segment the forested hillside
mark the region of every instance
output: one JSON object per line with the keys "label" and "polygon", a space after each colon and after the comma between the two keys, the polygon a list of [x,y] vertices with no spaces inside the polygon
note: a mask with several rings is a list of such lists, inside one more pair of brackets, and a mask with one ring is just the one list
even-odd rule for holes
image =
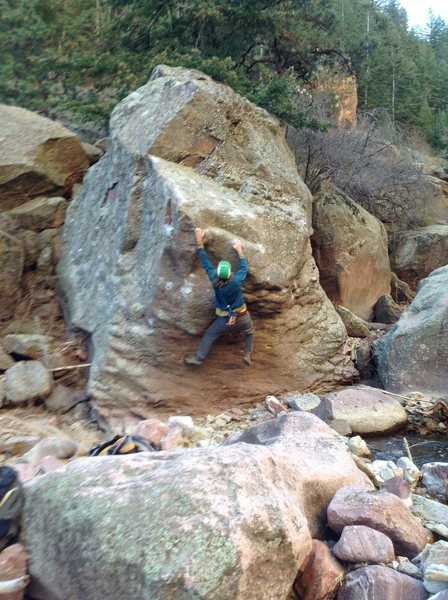
{"label": "forested hillside", "polygon": [[0,0],[1,13],[0,28],[0,102],[23,106],[53,117],[70,115],[73,120],[89,120],[106,123],[112,107],[131,90],[146,82],[153,67],[161,63],[199,68],[295,125],[309,124],[320,127],[321,123],[306,95],[298,93],[318,69],[329,63],[354,73],[357,77],[360,108],[369,110],[380,107],[387,108],[393,121],[426,138],[436,149],[445,151],[448,141],[448,26],[441,18],[430,18],[426,30],[409,31],[405,12],[395,0],[22,0]]}

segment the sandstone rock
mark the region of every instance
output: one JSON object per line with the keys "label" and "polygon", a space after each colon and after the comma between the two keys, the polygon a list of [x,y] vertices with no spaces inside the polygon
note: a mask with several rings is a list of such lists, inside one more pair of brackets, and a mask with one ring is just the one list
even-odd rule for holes
{"label": "sandstone rock", "polygon": [[38,437],[32,436],[10,436],[5,442],[1,444],[1,451],[9,454],[13,456],[20,456],[26,453],[40,441]]}
{"label": "sandstone rock", "polygon": [[409,576],[399,573],[388,567],[372,565],[352,572],[347,576],[338,594],[338,600],[426,600],[428,596],[421,582]]}
{"label": "sandstone rock", "polygon": [[194,424],[193,420],[191,416],[176,416],[178,415],[169,417],[168,422],[168,428],[175,426],[180,427],[184,436],[189,437],[193,432],[194,428]]}
{"label": "sandstone rock", "polygon": [[412,506],[412,493],[410,485],[401,477],[393,477],[380,484],[380,489],[393,494],[399,498],[408,506]]}
{"label": "sandstone rock", "polygon": [[416,297],[410,306],[403,313],[398,323],[385,335],[373,344],[373,352],[379,376],[386,390],[403,394],[416,391],[443,397],[446,393],[446,383],[448,376],[448,345],[446,341],[448,334],[447,328],[448,302],[446,291],[448,284],[448,265],[435,271],[426,279],[419,284]]}
{"label": "sandstone rock", "polygon": [[281,402],[273,395],[268,395],[265,399],[263,406],[264,409],[269,412],[276,417],[280,415],[288,412],[286,406]]}
{"label": "sandstone rock", "polygon": [[409,284],[411,288],[415,289],[419,281],[427,276],[434,270],[447,265],[448,261],[448,225],[432,225],[427,227],[423,227],[414,231],[408,231],[395,233],[391,240],[391,262],[392,268],[399,278]]}
{"label": "sandstone rock", "polygon": [[312,551],[308,559],[303,565],[294,583],[293,588],[301,600],[328,600],[334,597],[339,588],[344,575],[344,567],[333,557],[329,548],[322,542],[318,540],[312,540]]}
{"label": "sandstone rock", "polygon": [[427,545],[416,559],[414,562],[418,560],[421,564],[424,571],[432,564],[439,564],[448,565],[448,542],[444,541],[439,541],[435,543]]}
{"label": "sandstone rock", "polygon": [[75,455],[75,454],[79,446],[74,442],[65,438],[50,437],[41,441],[33,448],[23,456],[24,460],[32,465],[38,465],[44,457],[51,456],[61,459],[66,458],[70,458]]}
{"label": "sandstone rock", "polygon": [[7,352],[0,346],[0,371],[4,371],[13,366],[15,362]]}
{"label": "sandstone rock", "polygon": [[429,494],[445,502],[448,501],[448,462],[435,462],[433,463],[427,463],[423,465],[421,470],[422,474],[422,483]]}
{"label": "sandstone rock", "polygon": [[387,234],[383,224],[345,194],[330,184],[326,184],[313,204],[313,225],[314,233],[312,239],[313,251],[320,274],[321,283],[330,299],[335,303],[343,306],[362,319],[371,320],[374,306],[379,297],[390,293],[390,268],[388,250]]}
{"label": "sandstone rock", "polygon": [[328,508],[328,523],[333,530],[340,533],[346,525],[365,525],[383,533],[392,540],[396,553],[411,558],[417,555],[431,539],[430,534],[424,529],[420,523],[395,495],[386,492],[375,490],[367,490],[359,486],[344,487],[337,491]]}
{"label": "sandstone rock", "polygon": [[406,413],[399,402],[374,388],[352,386],[354,387],[338,390],[329,394],[323,398],[318,408],[312,411],[322,419],[340,419],[345,420],[349,423],[353,433],[364,435],[369,435],[392,432],[406,425],[407,421]]}
{"label": "sandstone rock", "polygon": [[313,393],[301,394],[298,392],[288,392],[279,396],[279,401],[285,404],[294,410],[299,410],[308,412],[312,410],[317,407],[320,403],[320,397]]}
{"label": "sandstone rock", "polygon": [[[166,413],[208,414],[218,406],[229,409],[235,397],[243,404],[286,389],[306,390],[353,378],[355,371],[341,349],[346,337],[345,328],[319,284],[318,272],[311,254],[311,195],[298,175],[294,159],[284,139],[284,130],[274,117],[198,71],[159,66],[148,84],[131,94],[114,109],[110,123],[111,145],[104,157],[89,170],[81,189],[67,210],[58,269],[59,285],[69,313],[69,326],[91,333],[95,352],[87,390],[101,416],[117,405],[137,412],[143,418],[155,416],[156,407]],[[206,232],[207,248],[212,261],[223,258],[236,262],[231,243],[236,237],[242,239],[251,272],[244,289],[258,336],[254,362],[242,377],[230,376],[235,366],[243,368],[233,337],[220,339],[201,368],[201,376],[183,367],[183,356],[196,348],[199,338],[213,318],[212,291],[197,258],[193,228],[199,224]],[[86,239],[95,240],[97,251],[93,252]]]}
{"label": "sandstone rock", "polygon": [[25,109],[14,106],[0,105],[0,128],[2,132],[2,144],[0,152],[0,183],[1,199],[0,210],[8,210],[23,203],[24,199],[61,189],[68,185],[81,180],[88,167],[88,160],[77,137],[64,127],[44,117]]}
{"label": "sandstone rock", "polygon": [[43,457],[40,461],[37,467],[39,473],[46,474],[52,472],[61,467],[65,466],[65,462],[54,456],[50,455]]}
{"label": "sandstone rock", "polygon": [[344,436],[348,436],[352,434],[352,430],[349,422],[343,419],[330,419],[326,421],[330,428],[340,435]]}
{"label": "sandstone rock", "polygon": [[[0,554],[0,595],[3,600],[22,600],[24,597],[24,591],[29,579],[26,574],[27,572],[26,568],[27,558],[24,547],[20,544],[13,544],[3,550]],[[12,590],[8,593],[6,590]]]}
{"label": "sandstone rock", "polygon": [[65,413],[81,402],[86,401],[86,396],[83,390],[78,390],[59,384],[58,383],[53,390],[50,396],[46,398],[44,402],[47,409],[51,412],[61,414]]}
{"label": "sandstone rock", "polygon": [[367,322],[354,314],[348,309],[341,306],[335,306],[336,310],[341,318],[346,328],[348,335],[354,337],[359,337],[363,338],[368,336],[370,333],[369,327]]}
{"label": "sandstone rock", "polygon": [[[311,531],[321,530],[329,497],[343,481],[364,481],[364,476],[357,470],[344,446],[324,423],[307,413],[295,412],[270,421],[244,433],[244,441],[209,449],[139,454],[116,457],[82,458],[69,462],[65,467],[47,475],[28,489],[24,517],[26,546],[30,553],[30,572],[33,580],[32,597],[65,600],[82,596],[84,600],[135,598],[181,598],[193,594],[199,597],[226,600],[257,600],[261,597],[284,600],[300,567],[311,551]],[[51,542],[62,528],[64,532],[57,545]],[[145,577],[129,577],[129,572],[144,573]],[[113,514],[104,510],[105,505],[114,507]],[[59,510],[62,501],[65,511]],[[123,538],[127,549],[123,552]]]}
{"label": "sandstone rock", "polygon": [[395,556],[393,544],[389,537],[367,526],[344,526],[341,537],[332,550],[336,557],[343,561],[356,563],[360,562],[373,563],[388,563],[392,561]]}
{"label": "sandstone rock", "polygon": [[359,436],[354,436],[348,440],[347,444],[350,451],[357,456],[371,458],[371,453],[365,441]]}
{"label": "sandstone rock", "polygon": [[400,457],[397,462],[397,467],[403,469],[403,477],[406,482],[412,487],[416,487],[421,479],[422,475],[421,471],[418,468],[408,457]]}
{"label": "sandstone rock", "polygon": [[17,334],[9,334],[4,337],[3,343],[7,352],[33,359],[38,360],[50,352],[51,345],[55,338],[47,335]]}
{"label": "sandstone rock", "polygon": [[26,463],[15,463],[14,468],[17,472],[20,480],[22,484],[24,484],[35,477],[37,474],[37,466]]}
{"label": "sandstone rock", "polygon": [[402,312],[400,308],[394,301],[390,295],[384,295],[379,298],[376,303],[374,307],[374,315],[375,321],[380,322],[378,323],[392,324],[397,322],[401,316]]}
{"label": "sandstone rock", "polygon": [[0,262],[2,266],[0,273],[0,318],[3,320],[10,318],[13,314],[21,294],[21,284],[22,276],[25,260],[25,252],[22,244],[12,236],[0,230]]}
{"label": "sandstone rock", "polygon": [[47,229],[60,227],[64,222],[65,213],[68,203],[66,199],[62,197],[40,197],[20,205],[13,209],[8,213],[17,229],[22,228],[37,231],[41,231]]}
{"label": "sandstone rock", "polygon": [[169,429],[168,433],[164,436],[162,438],[160,442],[160,448],[163,452],[163,450],[172,450],[177,448],[183,445],[184,438],[181,427],[176,426]]}
{"label": "sandstone rock", "polygon": [[157,446],[160,446],[161,439],[168,434],[169,429],[167,425],[159,420],[155,419],[149,419],[139,422],[134,430],[133,434],[138,435],[144,438]]}
{"label": "sandstone rock", "polygon": [[5,375],[6,391],[7,399],[11,402],[15,404],[47,396],[51,392],[53,384],[52,376],[40,361],[33,361],[21,361],[15,364],[6,371]]}

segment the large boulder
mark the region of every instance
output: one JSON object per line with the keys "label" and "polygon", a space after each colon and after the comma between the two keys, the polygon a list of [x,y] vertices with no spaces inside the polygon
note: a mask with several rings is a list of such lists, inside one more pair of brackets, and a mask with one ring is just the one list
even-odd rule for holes
{"label": "large boulder", "polygon": [[420,228],[416,230],[394,233],[391,237],[390,248],[391,252],[390,259],[392,268],[399,278],[409,284],[411,288],[415,289],[419,281],[429,275],[432,271],[448,264],[448,226],[439,224]]}
{"label": "large boulder", "polygon": [[398,401],[385,394],[380,390],[366,386],[355,386],[333,391],[324,397],[319,406],[312,411],[324,421],[341,420],[348,422],[353,433],[364,435],[370,435],[390,433],[404,427],[407,423],[407,416],[405,411]]}
{"label": "large boulder", "polygon": [[62,125],[31,111],[14,106],[0,105],[0,129],[2,133],[2,143],[0,147],[0,210],[4,211],[15,207],[34,197],[70,186],[74,183],[81,180],[89,165],[88,158],[77,137]]}
{"label": "large boulder", "polygon": [[[284,600],[298,571],[311,552],[311,532],[320,528],[313,516],[324,512],[332,490],[348,481],[364,481],[343,445],[329,428],[310,415],[297,413],[280,418],[282,426],[271,434],[269,445],[236,443],[223,447],[109,457],[80,458],[43,477],[28,490],[24,515],[25,544],[30,554],[31,597],[48,600],[147,598],[185,600],[189,598],[231,600]],[[306,503],[315,505],[307,511]]]}
{"label": "large boulder", "polygon": [[419,283],[415,299],[403,313],[398,323],[394,325],[388,333],[373,344],[373,352],[379,376],[386,390],[401,393],[418,391],[442,397],[446,397],[446,383],[448,376],[448,298],[447,294],[448,282],[448,265],[436,270],[427,278]]}
{"label": "large boulder", "polygon": [[337,188],[330,184],[325,184],[313,204],[313,225],[314,233],[312,238],[313,252],[320,274],[321,283],[330,299],[335,303],[343,306],[362,319],[370,320],[373,315],[373,308],[379,297],[390,293],[390,283],[391,275],[388,252],[387,234],[383,224],[375,217]]}
{"label": "large boulder", "polygon": [[[342,322],[320,286],[318,272],[311,254],[309,238],[311,231],[311,195],[297,173],[295,163],[277,119],[198,71],[158,66],[148,84],[133,93],[116,107],[112,115],[110,148],[104,157],[89,170],[81,189],[66,213],[58,275],[72,327],[91,334],[93,354],[88,389],[100,414],[111,419],[129,409],[142,418],[169,412],[203,413],[234,404],[234,398],[243,403],[270,393],[327,386],[353,376],[354,370],[340,352],[346,335]],[[243,372],[237,336],[223,337],[198,372],[184,368],[183,356],[196,348],[200,337],[213,318],[212,289],[198,261],[193,230],[196,225],[206,230],[206,243],[211,259],[226,258],[236,263],[231,241],[241,238],[249,263],[249,275],[244,289],[256,327],[256,341],[253,365]]]}

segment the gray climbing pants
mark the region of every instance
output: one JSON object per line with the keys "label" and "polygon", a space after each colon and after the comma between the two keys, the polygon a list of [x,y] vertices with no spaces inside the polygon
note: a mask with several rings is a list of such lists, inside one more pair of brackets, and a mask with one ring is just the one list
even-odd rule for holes
{"label": "gray climbing pants", "polygon": [[250,355],[252,351],[255,331],[251,317],[248,311],[240,317],[238,317],[235,324],[231,326],[227,325],[228,316],[216,318],[207,329],[202,338],[198,349],[196,352],[196,356],[203,360],[207,355],[216,339],[222,335],[222,334],[234,331],[242,332],[245,334],[244,355]]}

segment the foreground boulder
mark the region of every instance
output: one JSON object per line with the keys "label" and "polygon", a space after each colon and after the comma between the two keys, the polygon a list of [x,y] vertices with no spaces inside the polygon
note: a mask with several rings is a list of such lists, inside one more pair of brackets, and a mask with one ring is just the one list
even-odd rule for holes
{"label": "foreground boulder", "polygon": [[326,184],[313,204],[313,225],[314,233],[312,238],[313,252],[319,269],[321,283],[330,299],[335,303],[343,306],[362,319],[370,320],[373,315],[373,308],[379,297],[390,293],[390,284],[391,274],[389,261],[387,235],[384,225],[376,218],[341,191],[330,184]]}
{"label": "foreground boulder", "polygon": [[[222,409],[237,397],[241,403],[279,391],[328,386],[353,376],[355,370],[340,352],[347,332],[320,285],[318,272],[310,251],[311,195],[298,174],[293,157],[277,119],[198,71],[158,66],[149,83],[133,93],[114,109],[110,123],[111,141],[107,154],[89,170],[81,189],[67,211],[58,270],[59,284],[69,313],[70,325],[92,335],[93,362],[87,387],[99,413],[111,421],[127,409],[145,419],[156,412],[198,414],[213,411],[215,403]],[[219,340],[199,372],[183,367],[183,356],[196,349],[200,337],[213,318],[212,289],[198,261],[193,227],[200,226],[206,231],[206,245],[213,263],[222,257],[236,263],[232,241],[241,238],[250,267],[245,290],[257,333],[253,364],[244,373],[238,336]]]}
{"label": "foreground boulder", "polygon": [[401,393],[417,391],[442,397],[446,397],[446,382],[448,378],[448,297],[446,291],[448,287],[448,265],[432,272],[425,280],[421,281],[417,289],[417,295],[412,303],[403,313],[397,324],[393,326],[389,332],[373,344],[373,352],[379,376],[386,390]]}
{"label": "foreground boulder", "polygon": [[34,197],[65,188],[81,180],[89,165],[87,157],[77,137],[63,126],[28,110],[14,106],[0,105],[0,129],[2,133],[2,143],[0,147],[0,210],[4,211],[15,207]]}
{"label": "foreground boulder", "polygon": [[268,445],[236,443],[223,447],[109,457],[94,457],[78,459],[43,477],[28,490],[24,516],[24,530],[27,549],[30,553],[31,597],[49,600],[85,600],[139,598],[187,600],[192,597],[202,600],[217,598],[221,600],[285,600],[299,569],[311,552],[311,530],[320,529],[316,516],[324,512],[330,496],[338,486],[348,481],[367,482],[351,460],[344,446],[327,426],[306,413],[295,413],[276,419],[283,424],[276,434],[272,431]]}
{"label": "foreground boulder", "polygon": [[339,533],[348,525],[364,525],[383,533],[392,540],[396,554],[413,558],[432,540],[432,536],[420,523],[404,505],[398,497],[387,492],[376,490],[367,490],[361,487],[350,486],[341,488],[335,495],[328,508],[328,523],[333,530]]}
{"label": "foreground boulder", "polygon": [[398,401],[383,393],[378,389],[365,386],[354,386],[332,392],[323,398],[320,404],[313,412],[325,421],[338,420],[343,420],[348,422],[353,433],[363,435],[370,435],[393,432],[407,425],[407,416],[405,411]]}
{"label": "foreground boulder", "polygon": [[400,279],[409,284],[412,289],[416,288],[419,281],[429,275],[432,271],[448,264],[448,225],[432,225],[412,231],[398,232],[391,237],[391,266]]}
{"label": "foreground boulder", "polygon": [[364,568],[355,570],[348,575],[341,588],[337,597],[338,600],[426,600],[428,595],[421,581],[407,575],[399,573],[388,567],[372,565]]}

